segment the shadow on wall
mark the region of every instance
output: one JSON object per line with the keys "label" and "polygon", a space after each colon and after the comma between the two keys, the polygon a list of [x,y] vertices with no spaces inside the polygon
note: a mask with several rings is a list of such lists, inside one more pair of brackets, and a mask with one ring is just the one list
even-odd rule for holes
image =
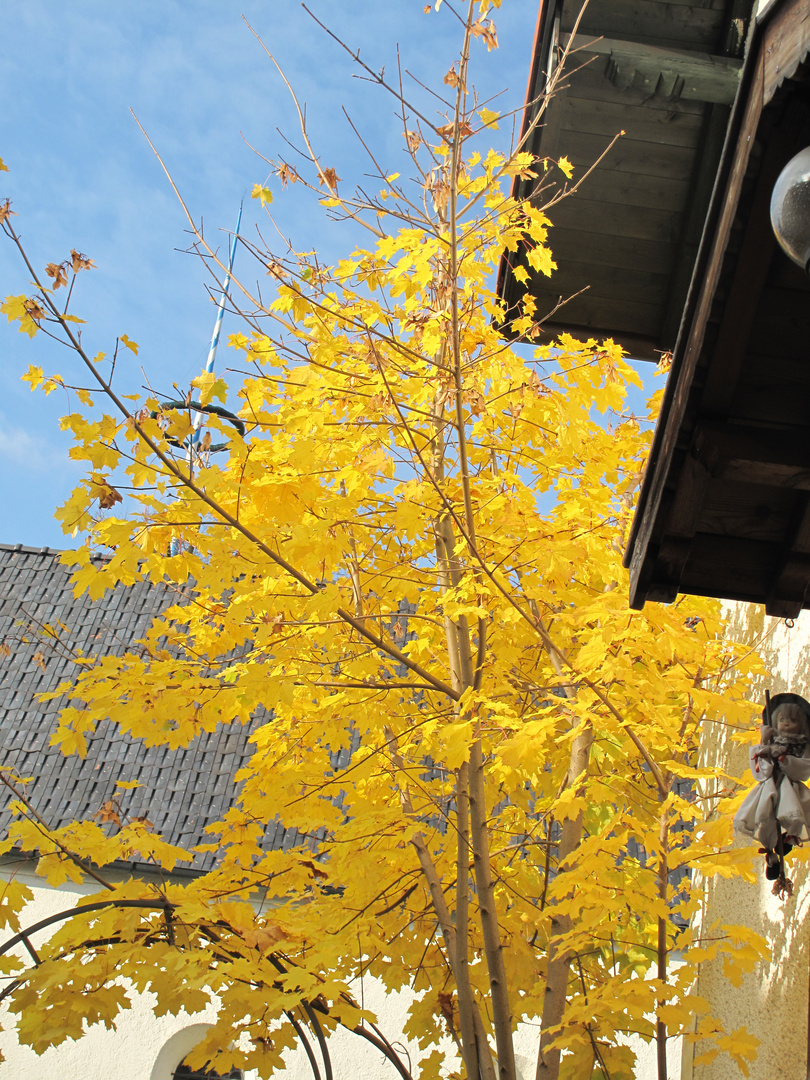
{"label": "shadow on wall", "polygon": [[[702,966],[696,991],[705,998],[728,1032],[744,1026],[761,1041],[757,1059],[751,1067],[750,1080],[760,1080],[804,1076],[807,1053],[808,997],[808,975],[810,956],[810,918],[810,879],[807,860],[789,859],[787,872],[794,882],[794,897],[781,901],[771,894],[771,882],[764,879],[764,861],[758,857],[756,884],[714,877],[704,881],[703,935],[710,937],[722,932],[723,924],[743,925],[763,935],[769,942],[773,953],[735,987],[724,976],[721,960]],[[793,627],[766,616],[759,606],[739,604],[731,610],[729,623],[730,637],[753,643],[766,636],[760,650],[771,677],[767,688],[773,694],[790,691],[810,698],[810,615],[803,614]],[[761,703],[752,701],[750,737],[744,744],[733,743],[731,729],[718,723],[704,735],[703,750],[707,764],[716,764],[754,783],[748,768],[748,744],[759,741],[760,712],[764,705],[766,684],[761,686]],[[683,1080],[739,1080],[741,1074],[730,1059],[722,1055],[710,1063],[683,1069]],[[752,842],[738,836],[734,846]],[[695,1048],[696,1058],[704,1048],[699,1044]]]}

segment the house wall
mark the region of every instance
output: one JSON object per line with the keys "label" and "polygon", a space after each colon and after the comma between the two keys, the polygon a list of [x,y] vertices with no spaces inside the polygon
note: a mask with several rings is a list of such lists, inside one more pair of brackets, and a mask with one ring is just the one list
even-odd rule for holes
{"label": "house wall", "polygon": [[[0,1008],[0,1023],[9,1030],[0,1031],[0,1048],[6,1060],[0,1067],[1,1080],[171,1080],[173,1071],[204,1034],[207,1024],[214,1020],[215,1005],[202,1012],[158,1017],[153,1013],[153,994],[132,994],[132,1008],[120,1014],[112,1031],[95,1024],[80,1041],[68,1041],[40,1056],[18,1043],[13,1028],[13,1018]],[[372,1047],[351,1033],[337,1031],[328,1043],[336,1080],[397,1080],[394,1068]],[[27,926],[77,905],[97,891],[97,887],[64,886],[54,889],[45,887],[29,866],[7,859],[0,862],[0,877],[14,875],[31,887],[36,897],[26,909],[23,926]],[[414,1066],[419,1062],[419,1048],[402,1036],[402,1027],[410,997],[409,993],[387,994],[381,982],[367,977],[362,986],[362,1003],[377,1014],[380,1028]],[[534,1080],[538,1027],[532,1024],[522,1024],[516,1035],[516,1061],[519,1080]],[[636,1039],[631,1042],[638,1055],[637,1080],[656,1080],[655,1048]],[[313,1080],[303,1048],[288,1056],[284,1080]],[[681,1052],[678,1042],[669,1047],[670,1076],[676,1076]],[[36,949],[52,930],[47,930],[31,937]],[[455,1067],[449,1038],[441,1048],[449,1055],[448,1067]],[[259,1080],[255,1072],[247,1072],[244,1080]],[[354,995],[361,1000],[361,988],[357,986]],[[0,942],[8,935],[0,932]]]}
{"label": "house wall", "polygon": [[[0,1066],[0,1080],[171,1080],[174,1069],[203,1035],[215,1016],[215,1004],[201,1012],[158,1017],[153,1012],[153,994],[132,994],[132,1008],[119,1014],[112,1031],[94,1024],[80,1041],[68,1041],[39,1055],[19,1044],[13,1029],[14,1019],[0,1006],[0,1022],[6,1030],[0,1032],[0,1048],[5,1060]],[[97,893],[99,888],[65,885],[54,889],[44,886],[28,864],[5,858],[0,865],[0,878],[15,875],[34,891],[34,900],[27,906],[22,925],[28,926],[86,901],[87,896]],[[350,1032],[337,1031],[328,1042],[336,1078],[355,1080],[395,1080],[396,1072],[373,1047]],[[416,1063],[419,1057],[419,1047],[403,1038],[402,1030],[409,994],[387,994],[378,980],[364,979],[363,1003],[377,1013],[381,1030]],[[520,1080],[533,1080],[534,1066],[531,1056],[536,1034],[526,1027],[519,1042]],[[313,1080],[304,1050],[290,1054],[284,1080]],[[34,948],[43,943],[54,928],[49,928],[31,937]],[[248,1070],[244,1080],[259,1080],[256,1073]],[[450,1053],[452,1049],[449,1039],[443,1049]],[[0,941],[11,935],[0,931]],[[21,948],[20,955],[29,958]]]}
{"label": "house wall", "polygon": [[[724,976],[721,963],[705,964],[700,971],[696,992],[705,997],[728,1031],[744,1027],[761,1041],[758,1056],[750,1071],[750,1080],[798,1080],[806,1076],[808,1031],[808,978],[810,971],[810,885],[808,872],[809,846],[788,860],[788,876],[794,880],[794,897],[783,902],[771,894],[772,883],[764,880],[764,860],[758,859],[756,884],[715,878],[703,880],[704,900],[702,928],[705,934],[721,933],[723,924],[744,925],[767,937],[772,946],[772,958],[758,965],[736,988]],[[762,703],[752,705],[750,742],[759,742],[760,716],[766,685],[772,694],[788,691],[810,698],[810,614],[804,611],[791,629],[784,621],[767,618],[757,606],[739,604],[731,608],[731,627],[734,638],[753,642],[766,635],[761,650],[772,678],[762,688]],[[748,745],[733,745],[729,728],[717,723],[703,735],[707,760],[728,767],[731,772],[742,776],[748,769]],[[685,1047],[681,1080],[739,1080],[741,1074],[730,1057],[722,1055],[706,1065],[695,1061],[706,1047],[698,1043],[693,1054]],[[752,841],[737,837],[736,846],[750,845]]]}

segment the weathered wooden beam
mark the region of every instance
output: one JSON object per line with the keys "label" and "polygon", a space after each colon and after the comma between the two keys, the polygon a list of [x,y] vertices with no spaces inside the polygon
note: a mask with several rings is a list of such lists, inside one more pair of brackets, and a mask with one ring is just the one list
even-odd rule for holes
{"label": "weathered wooden beam", "polygon": [[[648,177],[666,177],[683,181],[689,181],[694,165],[694,147],[659,143],[651,148],[649,142],[643,138],[635,139],[628,133],[616,143],[605,161],[604,166],[614,172],[631,174],[642,186]],[[590,167],[605,149],[611,139],[605,135],[566,129],[562,132],[563,144],[560,149],[579,167]],[[543,142],[541,157],[547,153]],[[615,135],[620,128],[615,128],[610,135]]]}
{"label": "weathered wooden beam", "polygon": [[604,75],[619,89],[636,89],[651,95],[656,94],[666,98],[694,100],[728,105],[734,102],[743,62],[730,57],[718,56],[681,49],[671,49],[608,37],[595,37],[585,34],[576,34],[563,39],[563,45],[570,44],[571,50],[608,57]]}
{"label": "weathered wooden beam", "polygon": [[665,535],[683,538],[689,538],[695,535],[700,520],[702,508],[711,479],[711,471],[696,455],[688,454],[685,458],[678,481],[676,491],[664,530]]}
{"label": "weathered wooden beam", "polygon": [[653,538],[665,483],[689,396],[695,371],[703,346],[708,316],[712,305],[740,195],[741,188],[762,110],[763,62],[761,52],[755,57],[745,103],[737,130],[732,157],[722,185],[714,194],[723,196],[710,213],[709,234],[704,236],[706,243],[698,258],[694,308],[688,303],[683,333],[683,344],[679,343],[643,484],[637,516],[634,523],[625,563],[630,571],[630,606],[642,608],[647,597],[640,585],[648,575],[643,569],[649,545]]}
{"label": "weathered wooden beam", "polygon": [[729,411],[737,386],[753,327],[758,316],[760,299],[767,280],[771,261],[778,248],[770,223],[769,206],[774,185],[785,163],[803,143],[807,122],[805,105],[794,99],[778,126],[771,127],[763,120],[757,135],[765,147],[753,199],[748,209],[742,243],[737,255],[734,273],[724,305],[723,314],[699,408],[703,414],[724,415]]}
{"label": "weathered wooden beam", "polygon": [[[679,101],[670,102],[671,110],[647,109],[642,106],[579,98],[576,94],[576,85],[572,86],[564,98],[561,127],[561,147],[565,147],[565,133],[569,131],[603,135],[609,140],[624,131],[622,138],[631,138],[648,144],[647,153],[657,153],[657,146],[677,145],[695,149],[699,146],[703,122],[699,115],[681,110]],[[603,164],[609,168],[612,162],[612,150]]]}
{"label": "weathered wooden beam", "polygon": [[[656,0],[603,0],[585,7],[579,27],[581,31],[595,35],[652,39],[667,47],[687,49],[719,39],[725,20],[726,3],[706,2],[702,0],[690,0],[686,3]],[[574,27],[574,22],[583,10],[582,0],[565,0],[560,31],[569,33]]]}
{"label": "weathered wooden beam", "polygon": [[698,166],[693,172],[684,215],[684,223],[675,264],[670,280],[670,297],[663,316],[661,327],[661,346],[671,350],[676,343],[688,291],[703,231],[706,216],[724,144],[730,116],[730,108],[717,104],[701,106],[705,111],[704,126],[701,138]]}
{"label": "weathered wooden beam", "polygon": [[810,49],[810,0],[792,0],[792,2],[783,4],[766,25],[764,36],[764,102],[768,103],[784,80],[793,77],[800,63],[805,60]]}
{"label": "weathered wooden beam", "polygon": [[[683,593],[723,597],[733,600],[760,602],[769,592],[780,563],[780,550],[777,545],[759,540],[698,533],[692,541],[690,556],[681,579],[680,589]],[[806,568],[810,570],[810,561],[805,556]]]}
{"label": "weathered wooden beam", "polygon": [[715,479],[780,488],[810,490],[810,442],[806,430],[789,430],[733,424],[714,424],[702,422],[696,430],[694,441],[694,453]]}

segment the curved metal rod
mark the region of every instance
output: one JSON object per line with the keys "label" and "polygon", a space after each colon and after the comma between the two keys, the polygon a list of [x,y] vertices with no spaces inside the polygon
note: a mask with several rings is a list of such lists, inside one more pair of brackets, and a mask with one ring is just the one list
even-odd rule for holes
{"label": "curved metal rod", "polygon": [[103,909],[112,906],[138,908],[147,908],[166,911],[172,909],[174,905],[148,900],[111,900],[82,905],[71,909],[67,909],[57,914],[42,920],[13,936],[0,947],[0,955],[4,954],[19,943],[25,944],[25,939],[31,935],[49,926],[77,915]]}
{"label": "curved metal rod", "polygon": [[[108,900],[83,905],[65,910],[42,920],[22,930],[0,945],[0,957],[19,944],[23,944],[32,956],[36,965],[40,962],[29,940],[30,936],[48,927],[78,915],[90,913],[111,907],[148,909],[163,912],[166,919],[168,934],[172,932],[170,918],[175,906],[170,903],[147,900]],[[404,1080],[413,1080],[411,1072],[404,1064],[392,1045],[376,1025],[372,1025],[375,1034],[360,1025],[352,1029],[342,1025],[375,1046],[394,1066]],[[302,1007],[315,1034],[324,1064],[325,1080],[334,1080],[331,1059],[323,1029],[310,1003],[302,1002]],[[302,1026],[289,1011],[285,1011],[305,1049],[315,1080],[321,1080],[321,1075],[314,1052]],[[14,981],[0,993],[0,1002],[20,985],[20,979]],[[276,957],[270,957],[272,964],[283,974],[287,970]]]}
{"label": "curved metal rod", "polygon": [[[19,932],[0,946],[0,957],[18,944],[23,944],[34,960],[35,966],[39,966],[41,961],[29,940],[29,936],[43,929],[77,915],[103,909],[112,906],[138,908],[147,908],[153,910],[162,910],[167,920],[167,928],[171,929],[169,915],[174,906],[166,902],[162,903],[149,900],[112,900],[98,902],[68,909],[42,920]],[[19,978],[14,980],[0,992],[0,1003],[20,986],[23,980]],[[116,939],[101,939],[100,944],[112,943]]]}
{"label": "curved metal rod", "polygon": [[[322,1057],[326,1080],[334,1080],[331,1059],[323,1030],[314,1012],[312,1005],[307,1002],[301,1002],[300,1006],[307,1016],[307,1020],[315,1034]],[[270,954],[268,958],[279,973],[286,974],[288,970],[276,955]],[[309,1056],[311,1049],[307,1040],[304,1045]],[[310,1055],[310,1062],[313,1068],[317,1067],[314,1063],[314,1055]]]}
{"label": "curved metal rod", "polygon": [[300,1041],[303,1045],[310,1063],[314,1078],[314,1080],[321,1080],[321,1076],[315,1056],[310,1043],[302,1026],[295,1018],[291,1011],[285,1010],[285,1014],[297,1033]]}
{"label": "curved metal rod", "polygon": [[327,1042],[320,1024],[311,1005],[303,1001],[302,1006],[315,1033],[319,1046],[323,1060],[326,1080],[334,1080],[330,1055],[329,1054]]}
{"label": "curved metal rod", "polygon": [[[246,423],[228,409],[210,402],[204,405],[199,402],[188,402],[180,400],[172,400],[159,403],[163,411],[183,411],[187,410],[196,412],[201,416],[205,413],[218,416],[228,421],[243,439],[246,431]],[[208,452],[217,452],[228,448],[228,443],[217,443],[208,447]],[[172,445],[185,449],[185,440],[180,441],[170,436],[167,441]],[[153,411],[150,415],[153,419],[157,417],[157,412]]]}

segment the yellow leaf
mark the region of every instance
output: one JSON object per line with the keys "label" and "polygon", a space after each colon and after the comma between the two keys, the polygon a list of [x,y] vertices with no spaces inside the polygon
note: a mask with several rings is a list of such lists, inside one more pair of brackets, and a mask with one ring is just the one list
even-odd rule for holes
{"label": "yellow leaf", "polygon": [[205,405],[209,404],[215,396],[224,403],[227,395],[227,385],[224,379],[211,372],[205,372],[191,380],[191,386],[200,390],[200,404]]}
{"label": "yellow leaf", "polygon": [[138,354],[139,348],[138,344],[131,340],[126,334],[123,334],[118,338],[123,345],[137,356]]}
{"label": "yellow leaf", "polygon": [[17,296],[8,296],[0,306],[0,312],[7,315],[9,323],[16,321],[20,322],[19,330],[33,338],[38,330],[37,324],[31,313],[29,299],[23,295]]}
{"label": "yellow leaf", "polygon": [[41,367],[33,365],[29,365],[28,369],[25,375],[21,376],[22,380],[28,382],[32,391],[34,391],[44,380],[43,372]]}
{"label": "yellow leaf", "polygon": [[573,174],[573,166],[567,158],[563,156],[558,161],[558,166],[567,178],[571,179]]}
{"label": "yellow leaf", "polygon": [[259,199],[262,205],[268,205],[272,203],[273,199],[272,191],[268,188],[256,182],[253,187],[251,194],[251,198],[255,199]]}

